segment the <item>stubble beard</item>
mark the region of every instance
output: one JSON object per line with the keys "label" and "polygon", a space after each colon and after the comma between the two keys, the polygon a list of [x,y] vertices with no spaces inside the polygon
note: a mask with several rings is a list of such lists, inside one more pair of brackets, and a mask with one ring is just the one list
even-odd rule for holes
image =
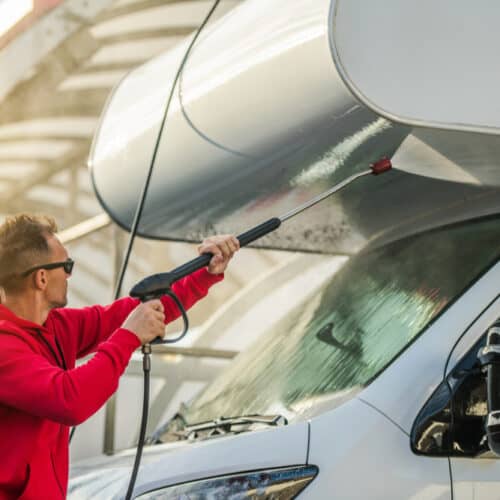
{"label": "stubble beard", "polygon": [[66,287],[63,298],[60,300],[55,300],[51,301],[50,306],[51,309],[60,308],[62,308],[66,306],[68,301],[67,298],[67,287]]}

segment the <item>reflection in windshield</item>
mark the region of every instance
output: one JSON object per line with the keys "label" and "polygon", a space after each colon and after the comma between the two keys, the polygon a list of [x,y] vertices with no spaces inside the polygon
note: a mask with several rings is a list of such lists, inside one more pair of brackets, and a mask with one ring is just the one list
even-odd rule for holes
{"label": "reflection in windshield", "polygon": [[365,386],[375,377],[453,300],[483,271],[497,259],[500,249],[500,220],[493,217],[466,223],[461,223],[397,241],[380,248],[368,249],[350,260],[331,280],[278,325],[259,339],[252,347],[238,357],[228,370],[207,387],[193,403],[186,415],[188,422],[192,423],[222,416],[257,413],[279,413],[289,416],[304,414],[322,401],[351,396],[356,390]]}

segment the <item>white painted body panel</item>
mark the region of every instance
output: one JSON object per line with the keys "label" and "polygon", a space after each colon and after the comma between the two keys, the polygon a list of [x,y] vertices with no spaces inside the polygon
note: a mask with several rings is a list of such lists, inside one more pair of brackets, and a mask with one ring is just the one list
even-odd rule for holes
{"label": "white painted body panel", "polygon": [[[443,378],[449,356],[449,370],[500,313],[498,286],[500,279],[500,264],[497,264],[476,283],[391,365],[364,390],[334,409],[323,407],[308,422],[302,421],[286,426],[205,441],[158,445],[146,450],[138,481],[137,492],[187,481],[239,472],[304,464],[316,465],[319,469],[318,475],[299,497],[306,499],[390,499],[451,500],[451,483],[449,458],[416,455],[411,449],[410,438],[411,427],[422,407]],[[451,459],[456,500],[498,499],[497,486],[500,475],[500,460],[493,458]],[[81,463],[73,473],[76,477],[70,498],[91,498],[92,491],[101,491],[111,474],[122,490],[128,479],[133,452],[125,452],[112,457]],[[78,482],[91,483],[80,490],[74,489]]]}
{"label": "white painted body panel", "polygon": [[319,467],[320,471],[318,476],[303,493],[300,498],[305,500],[312,499],[353,500],[367,499],[388,500],[414,499],[429,500],[447,500],[451,499],[448,462],[447,458],[430,458],[415,455],[410,449],[409,436],[376,410],[357,398],[332,411],[311,419],[311,437],[309,462]]}
{"label": "white painted body panel", "polygon": [[329,25],[329,36],[333,60],[346,85],[357,99],[377,114],[395,122],[415,127],[414,132],[402,145],[393,158],[393,165],[405,171],[448,181],[496,186],[500,185],[498,169],[500,120],[498,111],[497,96],[500,73],[498,66],[491,62],[495,60],[498,44],[498,33],[496,27],[500,13],[500,7],[496,2],[443,1],[438,3],[428,0],[410,4],[396,0],[373,2],[369,0],[332,0]]}
{"label": "white painted body panel", "polygon": [[[244,3],[205,30],[193,50],[174,93],[159,148],[145,212],[154,212],[168,201],[170,219],[177,218],[176,209],[183,215],[199,205],[206,205],[206,197],[227,198],[236,188],[225,188],[230,179],[251,182],[270,171],[276,156],[285,156],[302,144],[312,131],[320,131],[328,124],[350,123],[349,113],[357,106],[356,99],[347,89],[335,69],[328,44],[328,0],[277,0],[275,8],[282,12],[270,23],[268,1],[254,0]],[[187,47],[187,41],[129,73],[114,90],[103,113],[89,160],[98,196],[113,218],[121,224],[133,217],[138,191],[144,182],[173,80]],[[286,198],[282,209],[285,213],[297,203]],[[117,176],[128,179],[116,190]],[[371,114],[365,119],[368,124],[374,118]],[[344,138],[336,132],[335,141]],[[278,168],[286,170],[286,163]]]}
{"label": "white painted body panel", "polygon": [[500,500],[500,460],[498,457],[492,458],[480,458],[455,458],[451,459],[451,463],[453,479],[454,496],[454,500]]}
{"label": "white painted body panel", "polygon": [[[207,153],[200,148],[205,140],[222,154],[249,157],[255,160],[265,157],[271,150],[266,150],[265,143],[274,151],[283,143],[291,144],[299,139],[308,128],[325,120],[339,118],[357,104],[337,73],[331,57],[328,42],[328,0],[322,0],[277,0],[273,8],[282,12],[270,24],[268,3],[254,0],[242,4],[205,31],[194,48],[180,79],[169,110],[168,129],[169,143],[177,146],[173,149],[162,143],[158,164],[180,160],[182,165],[190,165],[188,153],[196,157]],[[116,88],[103,115],[90,160],[92,164],[112,168],[118,160],[130,171],[147,165],[175,72],[187,47],[187,42],[164,54],[128,74]],[[185,136],[177,134],[184,121],[194,128]],[[188,176],[183,167],[178,175]],[[193,140],[200,133],[200,144]]]}
{"label": "white painted body panel", "polygon": [[450,486],[453,481],[454,500],[481,500],[500,499],[500,459],[491,456],[468,458],[451,458],[431,457],[416,455],[410,448],[410,434],[413,424],[421,409],[443,378],[475,343],[491,323],[500,316],[500,301],[498,290],[500,279],[500,264],[497,264],[457,301],[414,343],[370,385],[353,400],[334,410],[312,418],[309,462],[320,467],[319,477],[303,492],[303,498],[360,499],[395,499],[406,498],[428,500],[452,498]]}
{"label": "white painted body panel", "polygon": [[[299,423],[271,429],[265,429],[249,433],[197,442],[187,442],[159,445],[145,449],[141,468],[139,472],[135,490],[136,494],[160,487],[202,478],[238,472],[286,466],[306,463],[308,442],[308,422]],[[87,460],[79,463],[71,475],[79,478],[70,485],[68,499],[91,498],[112,498],[118,488],[125,493],[135,452],[132,450],[96,460]],[[110,477],[114,477],[114,482],[110,481]],[[106,491],[107,486],[111,486],[110,490]]]}
{"label": "white painted body panel", "polygon": [[337,73],[331,57],[328,42],[328,0],[274,0],[271,12],[267,1],[246,1],[240,8],[221,20],[217,30],[208,33],[189,59],[182,81],[182,100],[185,112],[195,127],[215,142],[252,157],[263,157],[274,152],[283,145],[301,141],[304,131],[316,127],[327,119],[332,120],[340,119],[357,103]]}
{"label": "white painted body panel", "polygon": [[375,2],[368,0],[335,0],[333,9],[331,37],[338,66],[347,84],[360,100],[379,113],[393,120],[419,126],[494,133],[500,133],[500,118],[498,100],[498,89],[500,85],[500,69],[496,63],[499,41],[498,22],[500,18],[500,3],[492,1],[472,2],[465,0],[422,0],[418,2],[402,2],[398,0]]}

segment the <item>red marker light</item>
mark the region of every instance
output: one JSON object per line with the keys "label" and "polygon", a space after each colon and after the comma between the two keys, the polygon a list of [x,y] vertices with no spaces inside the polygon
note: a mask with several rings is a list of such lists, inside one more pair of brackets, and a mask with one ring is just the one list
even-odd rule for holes
{"label": "red marker light", "polygon": [[384,157],[370,166],[373,175],[378,175],[383,173],[392,169],[392,164],[390,159],[385,157]]}

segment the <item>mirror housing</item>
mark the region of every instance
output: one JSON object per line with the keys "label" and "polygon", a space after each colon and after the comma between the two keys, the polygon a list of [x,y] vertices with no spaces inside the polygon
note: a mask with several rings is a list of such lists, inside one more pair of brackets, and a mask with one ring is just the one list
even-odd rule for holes
{"label": "mirror housing", "polygon": [[487,400],[488,414],[486,424],[486,431],[490,450],[498,456],[500,456],[500,321],[498,321],[488,330],[486,346],[479,351],[478,358],[481,365],[487,372]]}

